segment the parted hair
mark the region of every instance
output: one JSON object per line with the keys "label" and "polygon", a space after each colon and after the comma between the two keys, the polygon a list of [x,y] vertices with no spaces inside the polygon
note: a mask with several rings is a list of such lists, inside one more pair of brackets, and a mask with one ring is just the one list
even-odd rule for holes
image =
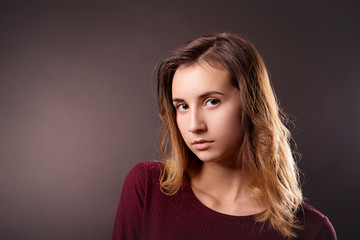
{"label": "parted hair", "polygon": [[255,197],[259,199],[267,209],[257,216],[256,220],[260,222],[268,222],[271,226],[279,231],[286,237],[296,237],[295,229],[301,229],[295,214],[299,209],[303,199],[299,181],[299,172],[294,159],[290,144],[291,138],[290,131],[285,127],[286,116],[280,109],[270,83],[268,73],[262,58],[252,43],[242,36],[231,33],[221,33],[201,37],[190,41],[171,53],[168,57],[159,62],[155,70],[155,76],[157,83],[157,93],[160,118],[162,122],[162,131],[160,147],[165,159],[164,168],[160,177],[160,185],[163,192],[170,195],[177,193],[181,186],[184,175],[192,165],[192,161],[199,161],[185,144],[176,123],[176,113],[172,101],[172,83],[174,74],[179,67],[201,62],[206,62],[214,67],[219,65],[230,73],[232,85],[239,89],[241,101],[241,123],[243,130],[243,138],[235,165],[245,170],[254,179],[249,187]]}

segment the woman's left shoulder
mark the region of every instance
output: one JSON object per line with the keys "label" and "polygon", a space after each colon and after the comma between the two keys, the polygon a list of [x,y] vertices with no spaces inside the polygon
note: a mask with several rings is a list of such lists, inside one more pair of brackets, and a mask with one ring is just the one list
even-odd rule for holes
{"label": "woman's left shoulder", "polygon": [[330,221],[326,216],[314,207],[307,203],[303,202],[297,214],[298,220],[299,218],[300,223],[304,228],[300,235],[305,235],[300,239],[328,239],[330,240],[337,239],[335,230]]}

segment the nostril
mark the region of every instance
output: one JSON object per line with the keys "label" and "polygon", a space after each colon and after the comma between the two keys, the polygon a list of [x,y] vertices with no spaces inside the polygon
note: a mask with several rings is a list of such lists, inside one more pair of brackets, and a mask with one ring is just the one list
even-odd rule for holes
{"label": "nostril", "polygon": [[201,122],[202,123],[197,123],[196,125],[192,125],[189,127],[189,131],[193,133],[197,133],[206,131],[207,128],[205,123]]}
{"label": "nostril", "polygon": [[193,108],[191,112],[188,130],[193,133],[197,133],[201,132],[206,131],[207,127],[203,117],[202,114],[201,110],[194,108]]}

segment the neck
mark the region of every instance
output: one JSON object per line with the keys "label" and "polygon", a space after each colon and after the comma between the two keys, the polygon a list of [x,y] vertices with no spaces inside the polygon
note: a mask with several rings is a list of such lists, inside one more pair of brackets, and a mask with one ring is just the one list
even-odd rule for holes
{"label": "neck", "polygon": [[206,193],[210,195],[216,199],[228,201],[233,202],[248,198],[250,194],[248,187],[251,179],[244,171],[243,169],[221,164],[216,162],[204,162],[190,174],[191,182],[192,187],[198,190]]}

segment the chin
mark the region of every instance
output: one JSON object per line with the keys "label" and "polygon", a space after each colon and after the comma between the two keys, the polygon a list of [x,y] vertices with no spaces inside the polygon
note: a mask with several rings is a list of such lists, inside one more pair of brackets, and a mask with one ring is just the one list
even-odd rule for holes
{"label": "chin", "polygon": [[206,162],[215,162],[220,160],[221,159],[220,156],[217,156],[213,154],[206,152],[202,152],[194,154],[197,156],[199,160],[205,163]]}

